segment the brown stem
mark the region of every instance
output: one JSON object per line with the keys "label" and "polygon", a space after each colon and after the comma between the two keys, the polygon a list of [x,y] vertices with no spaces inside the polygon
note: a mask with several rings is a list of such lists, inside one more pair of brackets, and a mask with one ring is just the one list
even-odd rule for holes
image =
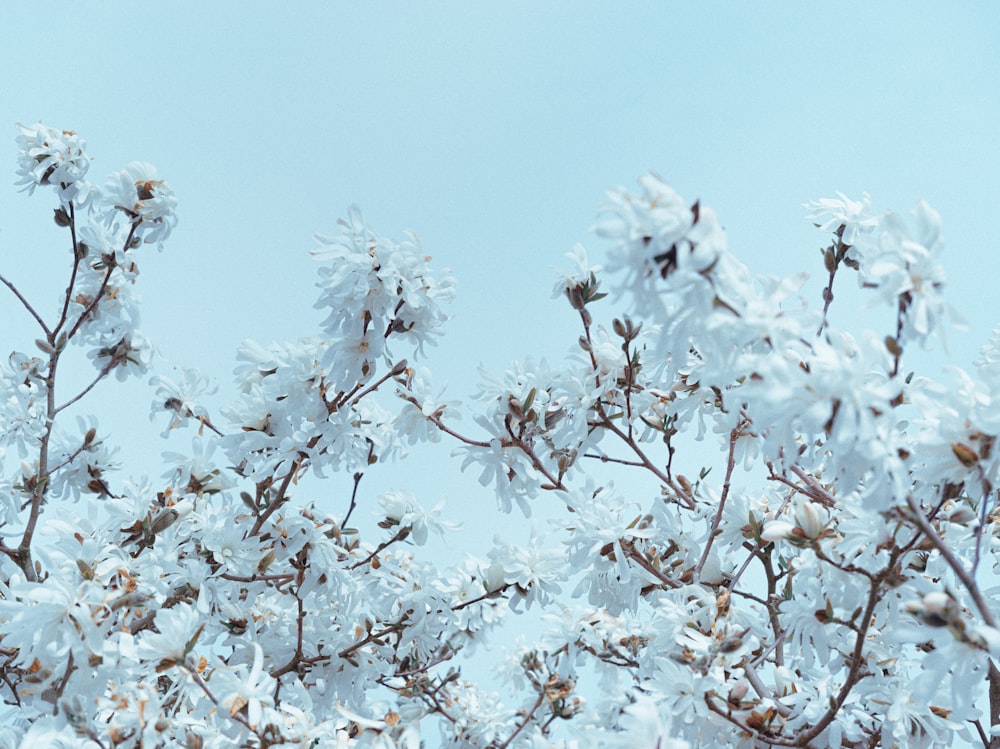
{"label": "brown stem", "polygon": [[540,691],[538,697],[533,705],[526,713],[523,721],[518,726],[514,732],[502,744],[496,745],[496,749],[506,749],[530,722],[534,715],[544,702],[545,696],[544,691]]}
{"label": "brown stem", "polygon": [[867,604],[859,622],[855,637],[855,645],[851,655],[848,674],[840,690],[825,713],[816,723],[797,738],[794,745],[804,747],[823,732],[831,723],[845,702],[850,693],[862,676],[861,670],[865,660],[863,656],[868,630],[872,623],[874,611],[881,597],[882,587],[882,580],[895,566],[897,554],[893,554],[888,565],[877,579],[871,581]]}
{"label": "brown stem", "polygon": [[[989,661],[988,681],[989,685],[990,717],[990,724],[995,725],[1000,722],[1000,672],[991,657]],[[989,742],[988,749],[1000,749],[1000,736],[993,736]]]}
{"label": "brown stem", "polygon": [[600,460],[602,462],[606,463],[610,462],[620,464],[636,467],[645,467],[644,463],[636,461],[632,461],[615,458],[606,455],[587,453],[581,457]]}
{"label": "brown stem", "polygon": [[455,611],[459,611],[465,608],[481,601],[493,599],[498,597],[509,588],[514,586],[514,583],[506,583],[501,587],[493,591],[486,592],[482,595],[468,601],[453,606],[451,610]]}
{"label": "brown stem", "polygon": [[59,406],[55,410],[55,414],[57,414],[80,400],[88,393],[105,377],[106,377],[114,366],[113,361],[104,366],[92,382],[85,387],[82,391],[65,403]]}
{"label": "brown stem", "polygon": [[54,336],[40,316],[32,306],[16,287],[7,279],[2,275],[0,275],[0,281],[12,291],[28,312],[32,315],[43,331],[48,339],[52,339]]}
{"label": "brown stem", "polygon": [[410,526],[404,526],[399,529],[393,537],[379,544],[377,548],[373,551],[365,558],[352,565],[348,569],[353,570],[363,566],[370,562],[381,552],[387,548],[392,544],[402,540],[408,536],[411,529]]}
{"label": "brown stem", "polygon": [[915,498],[910,494],[906,500],[911,511],[910,518],[934,546],[968,591],[974,602],[984,622],[991,628],[996,628],[996,621],[977,584],[951,550],[944,542],[924,515]]}
{"label": "brown stem", "polygon": [[703,552],[696,567],[695,574],[699,576],[707,560],[719,528],[728,496],[731,486],[731,479],[735,464],[735,449],[737,440],[740,434],[737,429],[732,429],[730,436],[726,470],[718,508]]}
{"label": "brown stem", "polygon": [[251,530],[248,535],[248,537],[257,535],[260,531],[267,519],[283,505],[286,500],[286,493],[293,479],[301,467],[303,459],[302,457],[298,457],[293,461],[290,469],[283,479],[278,491],[277,496],[270,502],[268,506],[257,518]]}
{"label": "brown stem", "polygon": [[75,205],[70,201],[69,208],[69,226],[71,235],[73,254],[73,263],[70,280],[64,296],[62,309],[60,315],[59,320],[52,334],[54,339],[66,321],[73,290],[78,272],[79,266],[82,260],[76,233],[75,220]]}
{"label": "brown stem", "polygon": [[297,560],[298,571],[297,576],[297,585],[294,593],[297,605],[297,626],[296,649],[292,656],[287,663],[270,674],[276,680],[285,674],[296,670],[303,661],[304,657],[303,646],[303,632],[306,613],[300,591],[304,578],[305,567],[309,562],[303,549],[302,559]]}
{"label": "brown stem", "polygon": [[[437,428],[465,444],[478,447],[487,448],[492,447],[491,443],[472,439],[466,437],[453,430],[445,425],[438,416],[432,414],[427,417]],[[419,406],[414,399],[414,403]]]}
{"label": "brown stem", "polygon": [[351,496],[349,508],[341,524],[341,529],[346,527],[350,517],[356,506],[356,499],[359,485],[364,473],[358,472],[353,475],[354,485]]}
{"label": "brown stem", "polygon": [[402,630],[407,617],[405,614],[404,617],[399,621],[378,632],[371,632],[363,639],[351,646],[339,652],[338,656],[345,659],[366,645],[388,635]]}
{"label": "brown stem", "polygon": [[814,477],[807,473],[797,465],[793,464],[789,469],[807,485],[812,491],[808,493],[813,499],[828,508],[832,508],[836,506],[836,500]]}

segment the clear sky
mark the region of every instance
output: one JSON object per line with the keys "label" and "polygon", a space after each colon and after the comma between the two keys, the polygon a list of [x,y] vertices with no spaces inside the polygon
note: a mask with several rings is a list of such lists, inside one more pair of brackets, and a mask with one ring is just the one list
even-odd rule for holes
{"label": "clear sky", "polygon": [[[550,298],[555,269],[578,240],[599,258],[605,247],[588,233],[605,191],[655,169],[686,196],[716,207],[733,247],[754,269],[772,274],[823,273],[818,250],[824,239],[803,218],[802,202],[842,191],[854,197],[868,190],[878,208],[906,211],[924,197],[943,214],[952,301],[973,325],[937,362],[967,364],[998,318],[996,225],[1000,204],[1000,14],[993,3],[624,2],[276,3],[212,1],[196,3],[52,3],[43,12],[23,3],[0,4],[0,174],[0,267],[9,278],[54,300],[66,283],[42,272],[66,267],[68,246],[51,221],[51,196],[26,197],[13,188],[15,121],[75,130],[89,140],[94,180],[134,159],[153,162],[178,195],[180,223],[161,256],[143,249],[144,329],[170,363],[198,367],[218,380],[225,401],[237,346],[245,336],[264,342],[313,334],[317,323],[311,234],[332,232],[349,204],[357,203],[381,233],[396,237],[413,228],[437,264],[452,267],[459,283],[450,331],[428,362],[454,398],[472,393],[479,364],[496,369],[528,353],[559,359],[579,335],[567,304]],[[147,422],[151,392],[141,383],[123,390],[108,385],[98,397],[114,397],[115,414],[102,423],[128,440],[122,455],[141,460],[163,425]],[[466,504],[452,480],[405,462],[391,483],[412,485],[431,506],[439,493]],[[31,346],[30,321],[11,299],[0,297],[2,350]],[[488,489],[474,500],[493,506]]]}

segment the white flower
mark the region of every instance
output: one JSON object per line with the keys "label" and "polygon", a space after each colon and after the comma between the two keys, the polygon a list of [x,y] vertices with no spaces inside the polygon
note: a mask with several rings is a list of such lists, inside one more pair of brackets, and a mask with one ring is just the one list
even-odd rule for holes
{"label": "white flower", "polygon": [[631,749],[689,749],[689,743],[676,737],[676,733],[672,728],[672,716],[666,705],[660,704],[653,696],[639,696],[633,704],[625,708],[621,720],[621,736],[610,745]]}
{"label": "white flower", "polygon": [[365,224],[359,210],[352,206],[347,220],[341,220],[342,233],[336,237],[317,236],[318,247],[313,252],[314,257],[325,264],[319,270],[321,295],[315,307],[330,310],[322,328],[333,342],[321,360],[337,387],[346,390],[372,376],[379,361],[388,356],[387,340],[405,339],[419,354],[426,343],[433,343],[447,317],[440,305],[454,298],[453,281],[447,271],[438,273],[431,270],[415,235],[400,243],[381,238]]}
{"label": "white flower", "polygon": [[18,153],[18,184],[23,185],[23,189],[31,194],[38,185],[53,185],[64,204],[74,200],[86,202],[90,187],[84,179],[89,167],[90,158],[86,153],[84,141],[72,131],[59,131],[39,123],[29,127],[18,124],[21,135],[17,137]]}
{"label": "white flower", "polygon": [[109,335],[101,335],[99,343],[90,350],[87,355],[96,369],[112,371],[121,383],[131,375],[143,375],[148,372],[152,357],[152,345],[139,330],[133,330],[126,332],[123,325],[114,329]]}
{"label": "white flower", "polygon": [[166,437],[170,431],[186,424],[190,418],[195,418],[203,425],[208,423],[208,411],[199,401],[201,396],[214,393],[218,388],[196,369],[180,369],[180,378],[178,382],[160,374],[150,379],[150,385],[158,387],[149,419],[153,420],[160,413],[165,411],[171,414],[170,422],[161,436]]}
{"label": "white flower", "polygon": [[562,296],[569,290],[581,285],[585,285],[595,283],[597,275],[602,271],[602,265],[590,263],[587,251],[582,244],[577,243],[571,252],[564,254],[572,262],[574,267],[570,273],[559,273],[559,280],[555,285],[553,291],[553,298]]}
{"label": "white flower", "polygon": [[443,537],[445,530],[453,530],[457,528],[456,524],[439,521],[437,517],[444,506],[444,501],[440,502],[432,511],[428,512],[421,507],[412,496],[404,492],[398,491],[391,491],[380,496],[378,500],[385,512],[385,526],[392,528],[398,526],[410,529],[407,538],[411,539],[418,545],[423,545],[427,540],[428,532],[432,531]]}
{"label": "white flower", "polygon": [[246,709],[248,724],[254,728],[260,726],[266,709],[274,706],[275,681],[263,668],[263,652],[259,644],[252,643],[253,659],[249,670],[246,664],[241,664],[233,668],[224,668],[219,664],[213,674],[212,686],[219,689],[221,704],[228,708],[230,716]]}
{"label": "white flower", "polygon": [[777,541],[793,535],[796,526],[792,523],[784,520],[770,520],[765,523],[760,535],[763,540],[768,541]]}
{"label": "white flower", "polygon": [[430,421],[431,417],[442,419],[446,416],[460,417],[459,402],[444,400],[444,390],[433,391],[430,371],[424,367],[405,370],[406,380],[405,386],[397,387],[396,392],[403,400],[403,405],[394,422],[397,432],[411,445],[421,442],[440,442],[442,431]]}
{"label": "white flower", "polygon": [[566,578],[567,572],[565,567],[566,559],[562,544],[546,540],[533,534],[528,546],[517,546],[502,542],[498,537],[494,539],[495,546],[489,555],[494,567],[501,571],[505,583],[514,585],[519,596],[524,599],[529,609],[534,602],[545,604],[551,601],[554,594],[561,592],[560,582]]}
{"label": "white flower", "polygon": [[878,296],[893,306],[900,305],[905,316],[900,343],[910,340],[923,340],[938,328],[942,319],[950,309],[942,297],[946,279],[944,271],[938,260],[942,245],[940,216],[926,202],[920,201],[914,210],[912,223],[895,214],[888,212],[882,220],[878,251],[861,268],[865,282],[876,287]]}
{"label": "white flower", "polygon": [[809,211],[806,217],[817,223],[818,228],[825,232],[835,231],[844,226],[842,239],[844,243],[852,246],[856,244],[860,236],[870,233],[879,223],[878,218],[872,213],[870,196],[865,192],[860,202],[847,198],[843,193],[837,192],[838,198],[826,198],[813,201],[804,205]]}
{"label": "white flower", "polygon": [[141,238],[147,243],[161,243],[166,240],[177,222],[176,211],[177,201],[172,190],[163,180],[159,179],[155,167],[145,162],[131,162],[126,168],[109,178],[106,188],[106,201],[116,209],[122,211],[130,220],[136,238]]}
{"label": "white flower", "polygon": [[156,613],[155,620],[156,631],[143,632],[137,647],[137,653],[141,659],[160,662],[165,661],[179,664],[185,662],[198,636],[203,628],[202,617],[194,606],[182,603],[170,608],[162,608]]}

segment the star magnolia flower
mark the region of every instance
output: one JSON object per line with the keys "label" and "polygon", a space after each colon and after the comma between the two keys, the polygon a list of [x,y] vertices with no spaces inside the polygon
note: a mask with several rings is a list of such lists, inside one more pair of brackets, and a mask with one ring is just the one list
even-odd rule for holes
{"label": "star magnolia flower", "polygon": [[177,200],[167,183],[158,178],[156,168],[145,162],[132,162],[123,170],[109,178],[106,187],[106,199],[110,205],[126,214],[133,225],[136,238],[140,237],[147,243],[161,243],[166,240],[177,222],[176,211]]}
{"label": "star magnolia flower", "polygon": [[17,137],[18,153],[18,184],[30,194],[38,186],[54,186],[64,204],[74,200],[85,202],[91,188],[84,179],[89,167],[90,158],[86,153],[84,141],[72,131],[60,131],[38,123],[32,126],[16,125],[21,134]]}

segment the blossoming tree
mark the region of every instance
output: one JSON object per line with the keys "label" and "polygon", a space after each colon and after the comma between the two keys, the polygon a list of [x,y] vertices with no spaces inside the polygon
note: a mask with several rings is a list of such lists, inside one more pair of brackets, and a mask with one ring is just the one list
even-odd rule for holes
{"label": "blossoming tree", "polygon": [[[143,253],[167,240],[176,221],[174,195],[149,164],[132,163],[101,188],[87,180],[89,158],[80,137],[40,125],[20,127],[18,175],[26,191],[51,187],[66,240],[67,291],[52,309],[37,307],[4,275],[0,279],[34,320],[35,333],[1,368],[4,471],[0,494],[0,687],[5,705],[1,747],[418,747],[430,734],[455,747],[945,747],[959,739],[995,748],[1000,732],[1000,637],[988,587],[1000,551],[996,498],[1000,420],[1000,332],[984,347],[974,372],[945,385],[908,369],[910,351],[939,334],[945,315],[938,215],[921,202],[908,218],[841,197],[811,204],[811,217],[827,235],[822,306],[809,307],[798,295],[803,278],[756,278],[730,253],[715,213],[648,175],[637,192],[615,191],[596,228],[613,245],[607,272],[590,264],[582,247],[570,255],[576,267],[556,287],[581,325],[572,353],[557,367],[526,360],[483,385],[472,428],[455,421],[463,406],[444,401],[416,360],[440,335],[453,280],[428,266],[414,237],[398,243],[380,237],[352,210],[337,237],[318,239],[320,306],[328,314],[311,338],[269,346],[248,343],[240,351],[234,404],[216,416],[202,404],[208,382],[194,371],[151,379],[167,428],[195,431],[191,455],[166,455],[168,473],[160,483],[125,478],[95,418],[74,418],[99,382],[149,374],[152,348],[138,328],[134,290]],[[403,491],[379,496],[380,520],[375,536],[351,528],[364,474],[419,440],[456,448],[507,512],[552,507],[558,522],[549,535],[496,543],[486,555],[447,569],[435,567],[433,546],[454,529]],[[508,707],[462,675],[462,662],[506,619],[533,605],[546,612],[546,628],[502,672],[520,696]],[[849,333],[832,322],[834,287],[846,273],[896,317],[890,331]],[[353,476],[354,496],[338,518],[296,497],[300,478]],[[70,393],[59,376],[85,353],[93,365],[92,382]],[[691,450],[697,440],[721,444],[717,465],[701,469]],[[613,286],[625,315],[603,317],[602,284]]]}

